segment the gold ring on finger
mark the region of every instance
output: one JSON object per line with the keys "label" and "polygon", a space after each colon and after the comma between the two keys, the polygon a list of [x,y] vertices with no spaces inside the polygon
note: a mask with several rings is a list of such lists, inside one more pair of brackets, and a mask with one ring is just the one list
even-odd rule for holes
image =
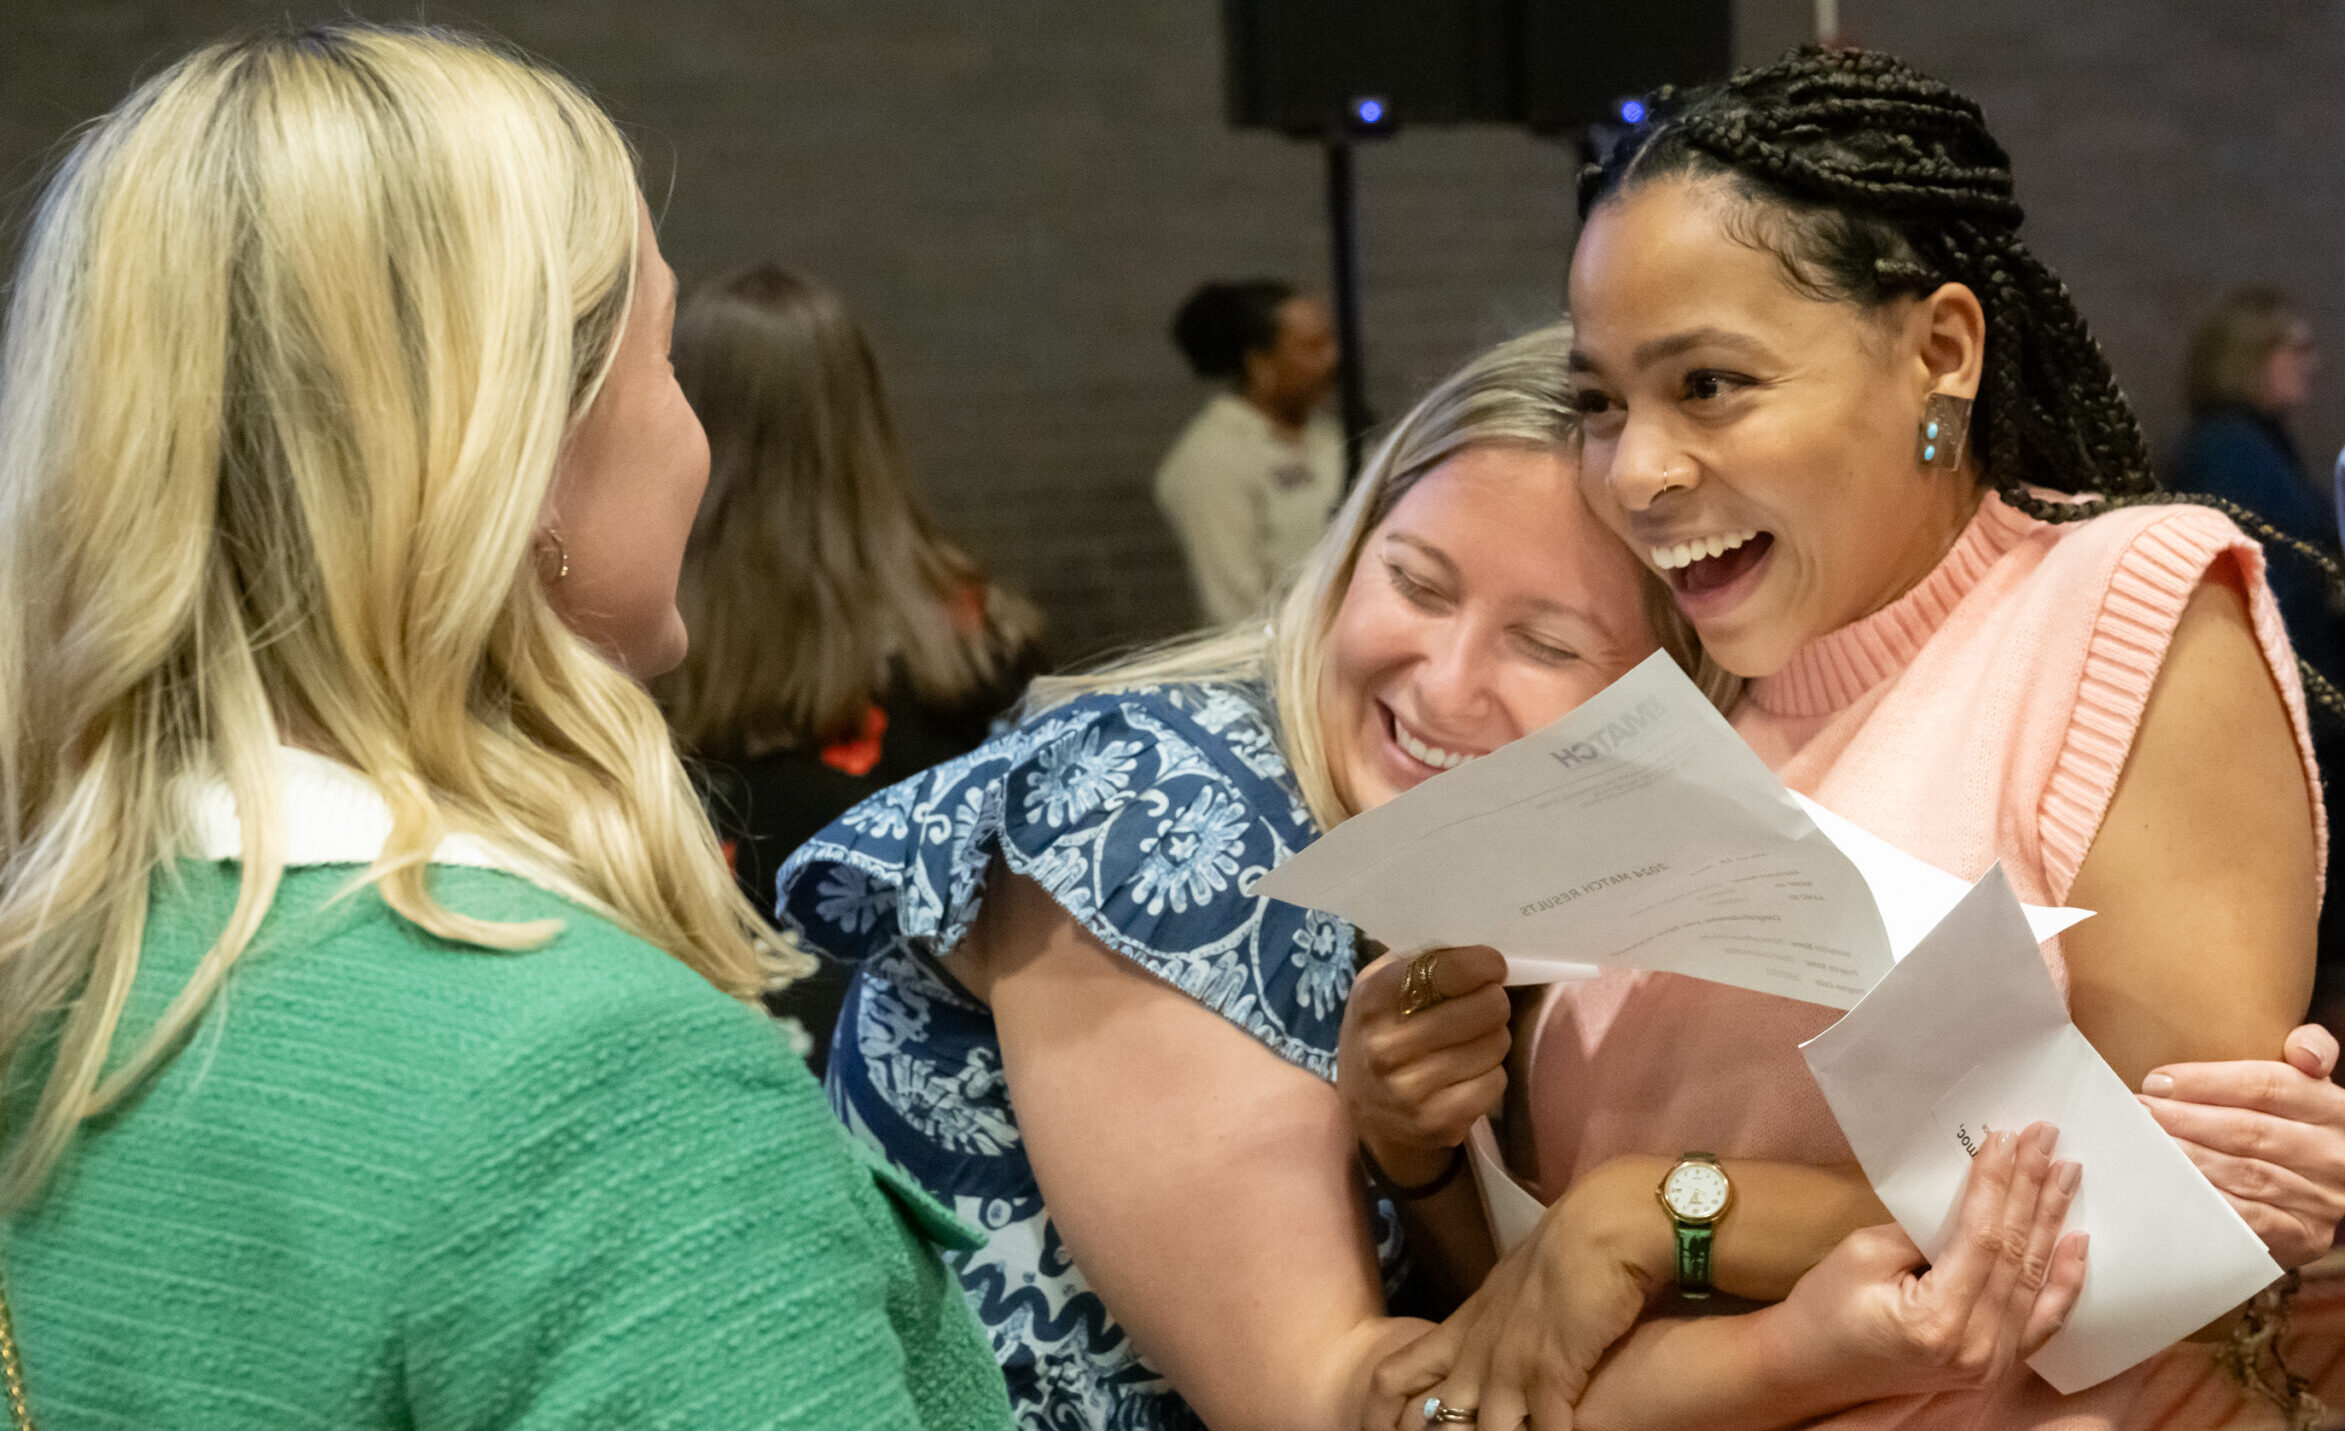
{"label": "gold ring on finger", "polygon": [[1429,950],[1415,956],[1408,962],[1400,997],[1400,1011],[1403,1016],[1412,1015],[1441,1001],[1435,986],[1435,977],[1439,960],[1439,950]]}
{"label": "gold ring on finger", "polygon": [[1437,1396],[1428,1396],[1421,1407],[1421,1417],[1428,1425],[1441,1424],[1474,1424],[1477,1420],[1475,1409],[1449,1405]]}

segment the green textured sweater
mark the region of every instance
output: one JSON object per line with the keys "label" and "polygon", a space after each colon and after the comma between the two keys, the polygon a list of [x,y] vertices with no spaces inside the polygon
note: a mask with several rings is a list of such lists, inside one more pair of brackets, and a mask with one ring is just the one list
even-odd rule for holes
{"label": "green textured sweater", "polygon": [[[261,935],[193,1036],[129,1104],[90,1124],[43,1197],[6,1226],[4,1265],[33,1413],[42,1431],[88,1428],[1006,1428],[1010,1419],[998,1367],[932,1245],[972,1236],[909,1184],[858,1155],[776,1028],[661,952],[513,874],[435,865],[434,891],[454,909],[501,920],[562,919],[566,931],[541,951],[504,955],[442,943],[396,917],[346,864],[291,869]],[[117,1050],[134,1048],[227,918],[237,867],[193,862],[158,880],[141,968]]]}

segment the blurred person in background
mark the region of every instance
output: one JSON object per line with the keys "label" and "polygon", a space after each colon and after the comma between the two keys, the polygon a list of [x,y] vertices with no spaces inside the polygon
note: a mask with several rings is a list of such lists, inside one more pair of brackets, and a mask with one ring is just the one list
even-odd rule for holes
{"label": "blurred person in background", "polygon": [[[2341,557],[2335,513],[2302,461],[2290,426],[2306,408],[2321,362],[2312,329],[2292,300],[2278,288],[2249,285],[2229,292],[2195,331],[2184,380],[2192,420],[2168,467],[2169,487],[2223,498],[2262,517],[2283,536],[2335,560]],[[2268,577],[2297,656],[2330,684],[2345,688],[2345,628],[2328,581],[2317,565],[2267,539]],[[2319,937],[2320,959],[2313,1005],[2314,1018],[2334,1030],[2345,1029],[2345,898],[2336,894],[2345,871],[2345,842],[2331,839]],[[2345,767],[2345,733],[2333,722],[2316,722],[2313,733],[2319,765],[2329,773]],[[2333,782],[2324,795],[2330,830],[2337,830],[2345,809]]]}
{"label": "blurred person in background", "polygon": [[[2191,423],[2169,462],[2170,488],[2216,496],[2248,508],[2287,536],[2335,557],[2340,552],[2336,520],[2317,481],[2305,468],[2290,427],[2308,404],[2321,359],[2310,327],[2283,292],[2266,286],[2234,289],[2201,324],[2193,337],[2185,375]],[[2345,683],[2345,640],[2317,568],[2274,551],[2270,577],[2297,653],[2334,683]]]}
{"label": "blurred person in background", "polygon": [[[763,908],[772,905],[775,875],[787,854],[864,797],[975,747],[1040,667],[1040,616],[1027,601],[992,584],[973,560],[941,535],[910,486],[872,347],[840,297],[813,277],[763,262],[712,280],[687,298],[677,317],[673,354],[679,382],[709,434],[711,482],[688,542],[677,601],[693,639],[682,664],[652,685],[689,756],[741,887]],[[827,965],[775,996],[770,1005],[804,1026],[820,1071],[847,975]]]}
{"label": "blurred person in background", "polygon": [[1184,551],[1202,620],[1214,626],[1264,616],[1281,583],[1307,555],[1344,493],[1345,451],[1341,427],[1319,408],[1333,388],[1341,359],[1326,304],[1275,280],[1205,283],[1184,302],[1174,318],[1172,338],[1198,376],[1223,386],[1185,428],[1155,474],[1154,492]]}
{"label": "blurred person in background", "polygon": [[211,45],[163,71],[77,141],[32,220],[0,359],[0,1013],[7,1281],[0,1350],[17,1428],[475,1428],[1003,1426],[1009,1410],[986,1346],[932,1244],[978,1241],[900,1175],[857,1153],[756,997],[783,969],[772,931],[736,890],[642,678],[672,667],[685,648],[674,584],[708,469],[707,446],[666,362],[674,291],[620,133],[573,85],[524,60],[445,32],[347,24]]}

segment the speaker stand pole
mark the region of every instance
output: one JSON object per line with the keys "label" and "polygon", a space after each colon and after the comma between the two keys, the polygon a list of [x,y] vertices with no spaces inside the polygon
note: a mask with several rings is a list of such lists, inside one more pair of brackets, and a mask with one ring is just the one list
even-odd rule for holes
{"label": "speaker stand pole", "polygon": [[1339,370],[1342,420],[1346,445],[1346,490],[1359,471],[1372,418],[1365,391],[1365,359],[1360,329],[1355,190],[1352,143],[1342,134],[1330,134],[1325,141],[1328,216],[1331,245],[1331,274],[1341,366]]}

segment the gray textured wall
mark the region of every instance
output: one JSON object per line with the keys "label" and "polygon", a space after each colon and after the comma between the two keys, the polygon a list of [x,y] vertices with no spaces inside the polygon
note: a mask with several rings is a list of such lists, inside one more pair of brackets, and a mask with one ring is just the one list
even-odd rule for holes
{"label": "gray textured wall", "polygon": [[[1098,5],[1072,0],[887,0],[476,1],[426,10],[431,19],[481,25],[554,60],[588,83],[632,130],[667,195],[662,245],[685,278],[768,254],[824,274],[854,301],[874,334],[917,471],[947,526],[999,572],[1046,604],[1061,655],[1181,629],[1191,616],[1185,578],[1146,489],[1156,458],[1203,396],[1164,337],[1173,306],[1202,276],[1264,272],[1320,283],[1326,245],[1319,152],[1274,136],[1230,133],[1221,122],[1218,6],[1206,0]],[[1512,132],[1412,133],[1359,159],[1371,391],[1383,413],[1479,344],[1556,313],[1569,234],[1572,150]],[[277,17],[337,14],[337,5],[188,0],[166,6],[110,0],[6,0],[0,59],[0,177],[21,186],[63,129],[111,104],[138,74],[212,34]],[[354,4],[371,17],[415,16],[414,5]]]}
{"label": "gray textured wall", "polygon": [[2345,5],[2332,0],[2259,0],[2247,5],[2178,0],[1842,0],[1844,27],[1855,41],[1902,54],[1978,98],[2013,160],[2033,248],[2069,282],[2161,452],[2180,433],[2180,362],[2192,327],[2224,288],[2243,282],[2277,282],[2298,295],[2332,356],[2299,431],[2308,461],[2322,471],[2345,440],[2345,286],[2338,279],[2345,242],[2345,97],[2336,80],[2345,55]]}
{"label": "gray textured wall", "polygon": [[[1171,307],[1202,275],[1269,271],[1317,282],[1326,258],[1317,151],[1221,125],[1218,6],[1210,0],[666,0],[478,0],[419,13],[490,29],[551,58],[591,85],[634,133],[665,196],[663,243],[685,278],[767,254],[817,270],[849,294],[874,332],[917,470],[946,524],[996,570],[1046,603],[1064,655],[1179,629],[1191,614],[1177,557],[1146,495],[1154,460],[1200,398],[1163,336]],[[2226,7],[2179,0],[1842,0],[1845,25],[1858,39],[1899,49],[1979,94],[2016,158],[2039,249],[2069,277],[2161,440],[2178,425],[2172,373],[2189,323],[2221,285],[2254,277],[2293,285],[2345,356],[2345,299],[2327,279],[2345,158],[2327,78],[2345,40],[2345,5],[2294,0]],[[1501,130],[1409,133],[1360,157],[1371,395],[1384,415],[1474,346],[1556,312],[1569,237],[1570,149]],[[253,0],[0,0],[0,185],[19,196],[59,137],[173,54],[222,31],[290,15],[416,16],[417,5]],[[1802,33],[1808,0],[1743,0],[1742,50],[1763,55]],[[2324,381],[2305,435],[2314,453],[2345,439],[2345,373]]]}

